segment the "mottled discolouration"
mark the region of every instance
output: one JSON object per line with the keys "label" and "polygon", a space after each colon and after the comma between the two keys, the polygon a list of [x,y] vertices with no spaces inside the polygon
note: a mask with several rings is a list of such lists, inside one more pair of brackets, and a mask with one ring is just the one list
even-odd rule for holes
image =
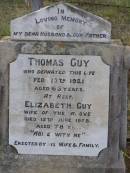
{"label": "mottled discolouration", "polygon": [[[81,173],[85,172],[90,173],[125,173],[125,168],[124,161],[122,157],[122,153],[120,151],[124,148],[126,139],[125,140],[124,134],[126,135],[127,122],[126,121],[126,105],[124,101],[122,105],[122,98],[124,90],[124,75],[126,76],[127,70],[122,73],[125,67],[129,68],[129,58],[127,58],[129,53],[129,49],[124,47],[110,44],[95,44],[95,45],[87,43],[85,44],[80,43],[42,42],[4,42],[0,44],[0,68],[2,76],[2,83],[1,86],[5,87],[2,93],[2,97],[0,119],[0,128],[2,129],[0,139],[1,143],[0,154],[0,163],[1,161],[0,171],[3,173],[21,173],[25,172],[36,173],[36,172],[43,173],[59,172],[60,173],[74,173],[72,172]],[[99,157],[84,157],[62,156],[48,156],[20,155],[16,154],[16,152],[13,148],[8,146],[8,88],[9,76],[8,78],[9,70],[8,66],[10,62],[14,61],[19,53],[38,54],[59,54],[59,52],[62,54],[70,54],[93,55],[98,55],[102,56],[103,61],[111,65],[111,75],[110,100],[109,123],[109,138],[108,136],[109,143],[108,148],[104,150],[100,153]],[[126,100],[126,86],[124,99]],[[35,50],[31,50],[34,48],[35,46]],[[126,84],[126,78],[125,81]]]}
{"label": "mottled discolouration", "polygon": [[104,42],[106,43],[111,42],[111,23],[106,20],[102,18],[85,11],[78,8],[69,4],[63,3],[58,3],[51,6],[40,9],[40,10],[18,18],[11,21],[11,38],[14,40],[45,40],[62,41],[91,42]]}

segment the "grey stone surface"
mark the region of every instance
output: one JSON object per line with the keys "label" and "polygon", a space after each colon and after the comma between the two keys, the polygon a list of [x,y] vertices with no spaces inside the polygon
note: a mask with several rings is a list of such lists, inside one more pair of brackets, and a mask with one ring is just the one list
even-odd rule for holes
{"label": "grey stone surface", "polygon": [[[68,173],[76,172],[77,173],[117,173],[125,173],[125,166],[121,151],[125,144],[126,140],[122,134],[126,134],[127,123],[126,120],[126,105],[122,105],[123,87],[123,77],[122,72],[127,65],[128,68],[129,57],[128,59],[129,50],[122,46],[106,44],[96,44],[94,45],[87,43],[86,44],[80,43],[44,42],[4,42],[0,44],[0,72],[1,88],[0,105],[1,109],[0,114],[0,126],[1,130],[0,137],[1,144],[0,153],[0,169],[1,173],[22,173],[26,172],[35,173],[37,172],[42,173],[49,173],[53,172]],[[59,156],[19,155],[14,148],[8,145],[8,105],[9,73],[9,63],[15,60],[19,53],[36,54],[66,54],[70,55],[74,54],[83,55],[90,55],[101,56],[104,62],[111,66],[110,81],[110,96],[109,119],[109,126],[108,143],[108,147],[102,151],[100,153],[98,157],[63,156]],[[122,129],[122,118],[124,127]],[[124,74],[126,76],[127,71],[125,71]]]}
{"label": "grey stone surface", "polygon": [[59,3],[48,7],[43,8],[35,12],[29,14],[22,17],[20,17],[11,21],[11,38],[14,40],[44,40],[65,41],[73,41],[80,42],[78,41],[87,42],[110,42],[111,40],[111,24],[107,21],[102,18],[101,18],[90,13],[82,10],[69,4],[63,3]]}
{"label": "grey stone surface", "polygon": [[[18,153],[25,154],[71,155],[88,156],[97,156],[101,150],[107,147],[108,131],[109,94],[109,85],[110,67],[102,61],[101,56],[61,55],[47,55],[25,54],[19,54],[16,61],[10,64],[9,98],[9,144],[15,147],[18,151]],[[45,127],[49,124],[49,128]]]}

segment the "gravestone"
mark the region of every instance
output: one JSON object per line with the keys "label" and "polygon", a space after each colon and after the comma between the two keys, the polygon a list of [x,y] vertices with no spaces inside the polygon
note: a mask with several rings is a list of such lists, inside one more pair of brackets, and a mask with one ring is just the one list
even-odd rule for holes
{"label": "gravestone", "polygon": [[[10,98],[9,103],[10,119],[9,124],[10,134],[9,143],[18,149],[18,153],[31,154],[68,155],[97,156],[101,150],[107,147],[109,99],[109,73],[110,71],[108,65],[104,64],[99,56],[87,56],[65,55],[46,55],[20,54],[15,62],[12,63],[10,67]],[[31,145],[32,142],[36,144]]]}
{"label": "gravestone", "polygon": [[11,21],[11,37],[12,41],[0,43],[0,79],[1,83],[0,88],[0,106],[1,110],[0,115],[1,121],[0,125],[1,131],[0,137],[1,141],[1,164],[0,169],[2,173],[31,172],[31,173],[42,172],[49,173],[53,172],[68,173],[111,173],[125,173],[125,168],[124,159],[122,153],[126,146],[127,116],[127,71],[129,67],[129,47],[120,46],[111,42],[111,24],[107,21],[97,16],[66,3],[59,3],[41,9],[37,11]]}
{"label": "gravestone", "polygon": [[94,42],[110,42],[111,34],[111,24],[103,19],[90,13],[84,11],[70,5],[60,3],[60,4],[47,7],[44,8],[40,10],[16,19],[11,22],[11,38],[15,40],[41,40],[67,41]]}

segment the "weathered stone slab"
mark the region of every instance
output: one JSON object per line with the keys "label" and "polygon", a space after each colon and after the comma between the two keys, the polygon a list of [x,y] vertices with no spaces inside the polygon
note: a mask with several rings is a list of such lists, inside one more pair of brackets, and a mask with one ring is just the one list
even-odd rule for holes
{"label": "weathered stone slab", "polygon": [[44,40],[65,41],[73,41],[92,42],[110,42],[111,36],[111,24],[107,21],[103,19],[88,12],[82,10],[69,4],[64,3],[60,3],[58,4],[43,8],[40,10],[16,19],[11,21],[11,38],[14,40]]}
{"label": "weathered stone slab", "polygon": [[[129,49],[126,56],[125,52],[125,47],[111,44],[101,44],[79,43],[73,43],[39,42],[19,42],[5,41],[0,43],[0,78],[1,76],[0,85],[1,89],[0,96],[1,100],[0,101],[0,143],[0,172],[5,173],[18,173],[29,172],[33,173],[40,172],[38,173],[48,172],[46,173],[58,172],[62,173],[67,172],[75,172],[79,173],[83,172],[96,173],[125,173],[125,168],[124,159],[122,156],[122,146],[118,144],[123,141],[123,144],[126,140],[123,135],[126,130],[127,126],[127,120],[124,124],[125,119],[122,117],[125,117],[124,110],[126,107],[121,108],[122,99],[121,99],[124,92],[122,86],[124,83],[124,74],[122,75],[122,69],[124,68],[124,64],[128,68],[128,63]],[[34,155],[26,155],[18,154],[14,148],[9,145],[8,138],[8,117],[9,99],[8,95],[9,89],[9,64],[14,61],[15,61],[19,53],[26,54],[63,54],[72,54],[96,56],[101,56],[104,62],[110,65],[110,97],[109,112],[108,147],[100,153],[98,157],[63,156]],[[124,127],[122,129],[122,118]]]}
{"label": "weathered stone slab", "polygon": [[9,143],[15,147],[18,151],[18,153],[27,154],[36,154],[59,155],[68,155],[91,156],[97,156],[101,150],[107,148],[108,138],[108,123],[109,101],[109,79],[110,67],[103,62],[100,56],[91,56],[61,55],[44,55],[24,54],[20,54],[15,62],[11,63],[10,68],[10,91],[9,110],[10,114],[9,125]]}

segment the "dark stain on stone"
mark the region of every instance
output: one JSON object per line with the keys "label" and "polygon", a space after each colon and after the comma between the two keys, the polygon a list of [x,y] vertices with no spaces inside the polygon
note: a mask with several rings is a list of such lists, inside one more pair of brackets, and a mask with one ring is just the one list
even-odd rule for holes
{"label": "dark stain on stone", "polygon": [[16,45],[15,50],[17,54],[21,53],[21,48],[26,44],[24,43],[20,43]]}

